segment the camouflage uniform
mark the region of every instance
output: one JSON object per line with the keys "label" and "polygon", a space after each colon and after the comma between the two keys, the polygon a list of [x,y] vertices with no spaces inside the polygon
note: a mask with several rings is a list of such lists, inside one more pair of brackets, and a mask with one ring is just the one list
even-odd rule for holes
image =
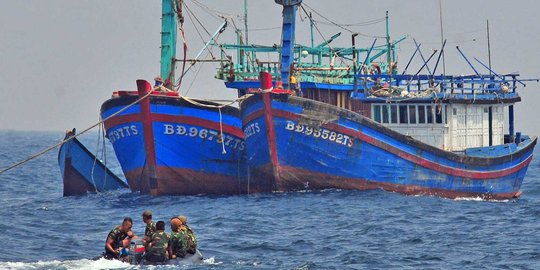
{"label": "camouflage uniform", "polygon": [[195,254],[196,252],[197,246],[197,242],[196,237],[193,231],[188,225],[185,225],[181,227],[180,230],[182,232],[186,235],[186,252],[190,254]]}
{"label": "camouflage uniform", "polygon": [[170,237],[168,234],[163,231],[158,231],[150,237],[148,242],[152,245],[148,247],[145,255],[145,259],[152,262],[162,262],[168,260],[166,253]]}
{"label": "camouflage uniform", "polygon": [[156,231],[156,226],[155,222],[152,221],[146,225],[145,233],[144,233],[146,237],[150,238]]}
{"label": "camouflage uniform", "polygon": [[181,258],[185,257],[187,248],[187,236],[185,232],[181,230],[177,232],[171,232],[169,244],[170,248],[171,246],[172,254],[176,255],[177,258]]}
{"label": "camouflage uniform", "polygon": [[[121,226],[118,226],[113,229],[112,229],[108,235],[106,241],[109,237],[113,240],[112,247],[115,250],[122,247],[123,245],[122,241],[128,236],[127,233],[121,231]],[[118,257],[118,254],[112,252],[106,248],[105,249],[105,254],[104,254],[106,258],[114,258]]]}

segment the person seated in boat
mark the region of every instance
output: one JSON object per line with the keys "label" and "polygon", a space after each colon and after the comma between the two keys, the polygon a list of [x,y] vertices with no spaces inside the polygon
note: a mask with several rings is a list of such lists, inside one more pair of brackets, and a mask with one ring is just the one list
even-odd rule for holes
{"label": "person seated in boat", "polygon": [[142,213],[142,217],[143,221],[146,225],[144,236],[142,240],[144,245],[147,241],[156,231],[156,225],[154,221],[152,219],[152,212],[148,210],[147,210]]}
{"label": "person seated in boat", "polygon": [[181,228],[183,224],[181,220],[177,217],[173,217],[170,221],[171,233],[168,247],[169,259],[184,258],[187,250],[187,234]]}
{"label": "person seated in boat", "polygon": [[121,249],[129,246],[131,239],[136,236],[132,233],[132,229],[133,220],[129,217],[125,217],[121,225],[116,227],[110,231],[106,239],[104,257],[108,259],[117,259],[121,257],[120,254]]}
{"label": "person seated in boat", "polygon": [[165,262],[169,257],[167,252],[168,248],[168,245],[170,237],[165,231],[165,222],[159,220],[156,224],[156,231],[148,240],[147,248],[144,257],[146,261],[153,262]]}
{"label": "person seated in boat", "polygon": [[64,140],[69,138],[75,135],[76,135],[76,128],[71,129],[73,130],[66,130],[66,134]]}
{"label": "person seated in boat", "polygon": [[154,80],[155,82],[154,87],[158,87],[164,84],[164,80],[159,76],[155,77]]}
{"label": "person seated in boat", "polygon": [[195,234],[191,228],[187,225],[187,217],[185,216],[181,215],[177,217],[182,223],[180,230],[183,231],[186,235],[186,241],[187,243],[186,252],[190,254],[195,254],[196,252],[197,246],[197,242]]}

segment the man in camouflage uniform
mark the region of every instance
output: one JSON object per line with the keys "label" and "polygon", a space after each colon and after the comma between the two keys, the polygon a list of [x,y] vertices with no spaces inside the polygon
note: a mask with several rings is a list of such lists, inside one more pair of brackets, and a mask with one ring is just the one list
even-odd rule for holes
{"label": "man in camouflage uniform", "polygon": [[177,217],[173,217],[170,222],[171,230],[172,231],[170,237],[169,245],[168,249],[169,255],[171,259],[181,258],[185,257],[187,248],[187,236],[184,231],[180,230],[182,225],[182,221]]}
{"label": "man in camouflage uniform", "polygon": [[131,230],[133,223],[131,217],[127,217],[123,219],[122,225],[118,226],[111,230],[106,239],[104,257],[108,259],[116,259],[120,258],[120,249],[129,246],[131,239],[135,236]]}
{"label": "man in camouflage uniform", "polygon": [[187,224],[187,217],[181,215],[177,218],[182,222],[182,226],[180,227],[180,231],[181,231],[185,234],[186,238],[186,252],[190,254],[195,254],[196,252],[197,246],[197,242],[196,237],[193,231]]}
{"label": "man in camouflage uniform", "polygon": [[145,232],[143,239],[142,238],[143,244],[147,245],[146,244],[147,240],[156,232],[156,224],[153,222],[152,217],[152,212],[148,210],[147,210],[142,213],[142,217],[143,221],[146,225]]}
{"label": "man in camouflage uniform", "polygon": [[148,238],[147,250],[144,256],[145,260],[152,262],[165,262],[168,258],[167,252],[170,236],[165,233],[165,223],[162,221],[158,221],[156,224],[156,228],[157,232],[155,232],[152,236]]}

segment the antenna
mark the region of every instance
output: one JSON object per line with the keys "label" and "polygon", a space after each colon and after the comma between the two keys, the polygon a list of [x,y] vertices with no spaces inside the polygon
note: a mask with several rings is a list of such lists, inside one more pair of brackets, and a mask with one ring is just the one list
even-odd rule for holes
{"label": "antenna", "polygon": [[249,44],[248,33],[248,13],[247,4],[247,0],[244,0],[244,20],[245,26],[244,24],[245,30],[245,40],[246,45]]}
{"label": "antenna", "polygon": [[489,20],[486,20],[487,28],[487,37],[488,55],[488,62],[490,73],[491,76],[492,70],[491,58],[490,45],[490,35],[489,24]]}
{"label": "antenna", "polygon": [[386,22],[386,34],[387,52],[387,66],[388,64],[387,71],[389,75],[391,73],[390,69],[391,63],[391,47],[390,43],[389,26],[389,20],[388,11],[386,11],[386,18],[385,16]]}
{"label": "antenna", "polygon": [[[312,16],[312,15],[311,11],[309,14],[310,26],[311,42],[311,46],[313,49],[314,45],[314,24]],[[316,62],[315,61],[315,57],[312,53],[312,63]]]}
{"label": "antenna", "polygon": [[[439,0],[439,4],[440,22],[440,28],[441,42],[443,48],[445,43],[444,39],[443,22],[442,2],[442,1],[443,0]],[[445,65],[445,58],[444,49],[441,53],[442,55],[443,73],[444,74],[446,74]]]}

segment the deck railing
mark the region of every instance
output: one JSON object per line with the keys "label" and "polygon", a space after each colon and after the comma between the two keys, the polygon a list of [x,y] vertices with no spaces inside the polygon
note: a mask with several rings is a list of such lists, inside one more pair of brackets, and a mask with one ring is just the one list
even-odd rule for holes
{"label": "deck railing", "polygon": [[476,94],[499,93],[512,93],[516,92],[517,84],[532,80],[518,80],[519,74],[493,75],[494,74],[464,75],[460,75],[456,76],[452,75],[401,75],[397,74],[393,75],[379,74],[364,75],[360,73],[358,83],[359,89],[381,88],[400,88],[412,93],[425,91],[431,89],[435,89],[439,92],[453,94]]}

